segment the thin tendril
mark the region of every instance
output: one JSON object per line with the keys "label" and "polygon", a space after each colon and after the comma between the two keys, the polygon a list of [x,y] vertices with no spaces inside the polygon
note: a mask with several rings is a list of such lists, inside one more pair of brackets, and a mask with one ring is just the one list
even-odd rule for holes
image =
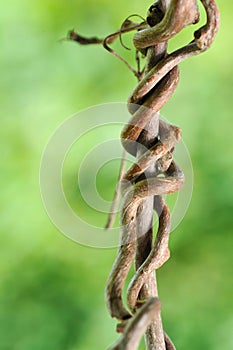
{"label": "thin tendril", "polygon": [[128,50],[132,50],[129,48],[123,43],[122,34],[123,29],[126,23],[130,21],[128,20],[133,17],[137,17],[143,20],[143,22],[146,22],[146,20],[141,16],[137,14],[133,14],[133,15],[128,16],[122,24],[120,30],[119,29],[120,34],[119,36],[120,42],[122,46],[123,47]]}

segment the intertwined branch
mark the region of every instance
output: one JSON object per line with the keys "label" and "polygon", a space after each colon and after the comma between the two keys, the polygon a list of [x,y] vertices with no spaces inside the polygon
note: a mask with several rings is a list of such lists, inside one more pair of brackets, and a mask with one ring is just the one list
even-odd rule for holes
{"label": "intertwined branch", "polygon": [[[159,111],[169,100],[176,88],[179,80],[178,64],[188,58],[206,51],[211,46],[219,26],[219,13],[214,0],[201,0],[207,16],[207,23],[195,32],[193,40],[187,45],[169,54],[167,52],[167,42],[185,27],[199,21],[199,12],[196,0],[159,0],[150,7],[146,21],[138,25],[128,20],[119,31],[102,40],[96,38],[86,39],[71,31],[70,38],[82,44],[101,43],[113,54],[119,57],[109,46],[117,37],[132,30],[138,30],[133,39],[135,48],[146,57],[146,64],[142,72],[135,70],[124,61],[139,79],[139,83],[130,96],[128,103],[128,108],[132,116],[129,122],[122,131],[122,143],[125,150],[136,157],[136,161],[124,175],[122,179],[123,202],[121,212],[121,235],[118,253],[107,283],[106,293],[107,305],[111,316],[119,319],[118,331],[122,333],[122,337],[109,349],[114,350],[122,349],[132,350],[137,349],[141,336],[145,333],[147,349],[152,350],[176,349],[169,338],[164,332],[160,314],[161,305],[158,296],[155,271],[165,263],[170,255],[168,246],[170,230],[170,211],[162,195],[176,192],[180,190],[184,183],[184,175],[173,159],[173,153],[175,145],[181,137],[181,130],[177,127],[164,122],[160,118]],[[123,301],[122,295],[126,278],[134,259],[136,272],[128,287],[127,296],[127,306]],[[159,223],[155,241],[153,243],[152,220],[154,209],[159,217]]]}

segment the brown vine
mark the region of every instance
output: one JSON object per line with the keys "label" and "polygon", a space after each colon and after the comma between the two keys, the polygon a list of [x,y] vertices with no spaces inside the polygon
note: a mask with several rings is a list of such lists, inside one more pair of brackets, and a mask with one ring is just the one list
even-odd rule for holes
{"label": "brown vine", "polygon": [[[164,122],[160,118],[159,111],[169,100],[176,88],[179,80],[178,64],[186,59],[205,51],[211,46],[219,26],[219,13],[214,0],[201,0],[207,16],[207,23],[195,32],[193,40],[187,45],[169,54],[167,52],[167,42],[184,28],[199,21],[199,12],[196,0],[159,0],[150,7],[146,20],[139,24],[127,20],[120,30],[102,40],[95,38],[87,39],[78,35],[74,31],[70,32],[70,39],[77,41],[81,44],[102,43],[106,49],[125,62],[140,81],[130,96],[128,102],[128,108],[132,116],[129,122],[122,131],[122,144],[125,150],[136,157],[136,161],[124,175],[122,180],[123,202],[121,212],[121,237],[117,256],[108,280],[106,290],[107,306],[112,317],[116,317],[120,322],[117,330],[123,334],[110,350],[127,349],[133,350],[137,349],[141,336],[145,333],[147,349],[161,350],[176,349],[168,336],[164,333],[160,313],[161,306],[158,295],[155,271],[165,263],[170,255],[168,246],[170,230],[170,211],[162,195],[179,191],[184,183],[184,175],[173,159],[173,153],[175,145],[181,137],[181,130],[177,127]],[[118,36],[133,30],[138,30],[133,39],[135,48],[146,56],[146,65],[142,72],[135,70],[109,46]],[[125,280],[135,257],[136,272],[128,287],[126,306],[122,297]],[[152,219],[154,209],[159,217],[159,225],[155,241],[153,244]]]}

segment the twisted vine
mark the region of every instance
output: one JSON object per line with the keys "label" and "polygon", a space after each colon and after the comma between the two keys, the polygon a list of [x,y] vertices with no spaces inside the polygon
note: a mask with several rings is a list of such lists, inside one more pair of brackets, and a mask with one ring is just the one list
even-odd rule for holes
{"label": "twisted vine", "polygon": [[[175,145],[181,137],[180,129],[161,120],[159,112],[171,97],[177,86],[179,79],[178,63],[207,50],[211,46],[219,26],[219,13],[214,0],[201,0],[207,16],[206,24],[195,32],[193,40],[187,45],[169,54],[167,52],[167,42],[184,28],[199,21],[199,12],[196,0],[159,0],[150,7],[146,20],[139,24],[126,20],[120,31],[110,35],[103,40],[95,38],[87,39],[72,31],[69,37],[81,44],[102,43],[106,49],[125,62],[140,81],[128,99],[128,109],[132,116],[130,120],[123,130],[121,135],[123,148],[128,152],[136,157],[136,161],[124,175],[122,179],[123,202],[121,212],[121,235],[118,253],[107,283],[106,292],[107,306],[112,317],[116,317],[120,322],[117,330],[123,334],[120,338],[110,349],[114,350],[125,349],[132,350],[137,349],[141,336],[145,333],[147,349],[161,350],[176,349],[169,337],[164,333],[160,313],[161,305],[158,295],[155,271],[165,263],[170,255],[168,246],[170,230],[170,211],[162,195],[176,192],[180,190],[185,181],[183,173],[173,159],[173,153]],[[133,39],[134,47],[146,57],[146,65],[142,72],[135,70],[109,46],[115,39],[123,34],[133,30],[138,30]],[[126,306],[122,297],[124,284],[135,256],[136,272],[128,286]],[[157,213],[159,220],[158,230],[153,243],[152,221],[153,209]]]}

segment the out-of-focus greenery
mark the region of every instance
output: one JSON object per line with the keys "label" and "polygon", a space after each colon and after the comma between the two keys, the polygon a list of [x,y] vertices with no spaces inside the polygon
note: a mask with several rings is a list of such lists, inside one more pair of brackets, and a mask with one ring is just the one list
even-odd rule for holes
{"label": "out-of-focus greenery", "polygon": [[[1,3],[0,19],[1,105],[1,204],[0,327],[0,350],[87,350],[106,349],[118,336],[114,333],[115,323],[108,314],[104,302],[104,286],[115,255],[115,249],[95,249],[81,246],[64,237],[50,222],[45,212],[41,201],[38,181],[40,161],[43,149],[56,127],[69,116],[86,107],[105,102],[124,101],[137,82],[124,65],[99,47],[79,47],[74,44],[58,42],[75,26],[82,34],[103,36],[117,29],[125,18],[132,13],[145,14],[150,2],[137,0],[112,2],[105,0],[66,1],[56,0],[9,0]],[[184,140],[191,154],[195,175],[194,190],[191,204],[183,221],[172,235],[170,244],[172,257],[158,272],[160,296],[163,304],[164,327],[174,341],[178,349],[199,349],[220,350],[233,348],[232,281],[232,172],[232,97],[233,76],[232,61],[232,23],[233,3],[229,1],[218,1],[221,12],[221,29],[211,50],[182,64],[180,85],[174,96],[164,109],[163,114],[171,121],[182,127]],[[175,47],[190,39],[191,29],[170,44]],[[109,184],[107,196],[111,196],[115,184]],[[76,174],[68,180],[73,189]],[[102,184],[106,186],[106,179],[103,175]]]}

